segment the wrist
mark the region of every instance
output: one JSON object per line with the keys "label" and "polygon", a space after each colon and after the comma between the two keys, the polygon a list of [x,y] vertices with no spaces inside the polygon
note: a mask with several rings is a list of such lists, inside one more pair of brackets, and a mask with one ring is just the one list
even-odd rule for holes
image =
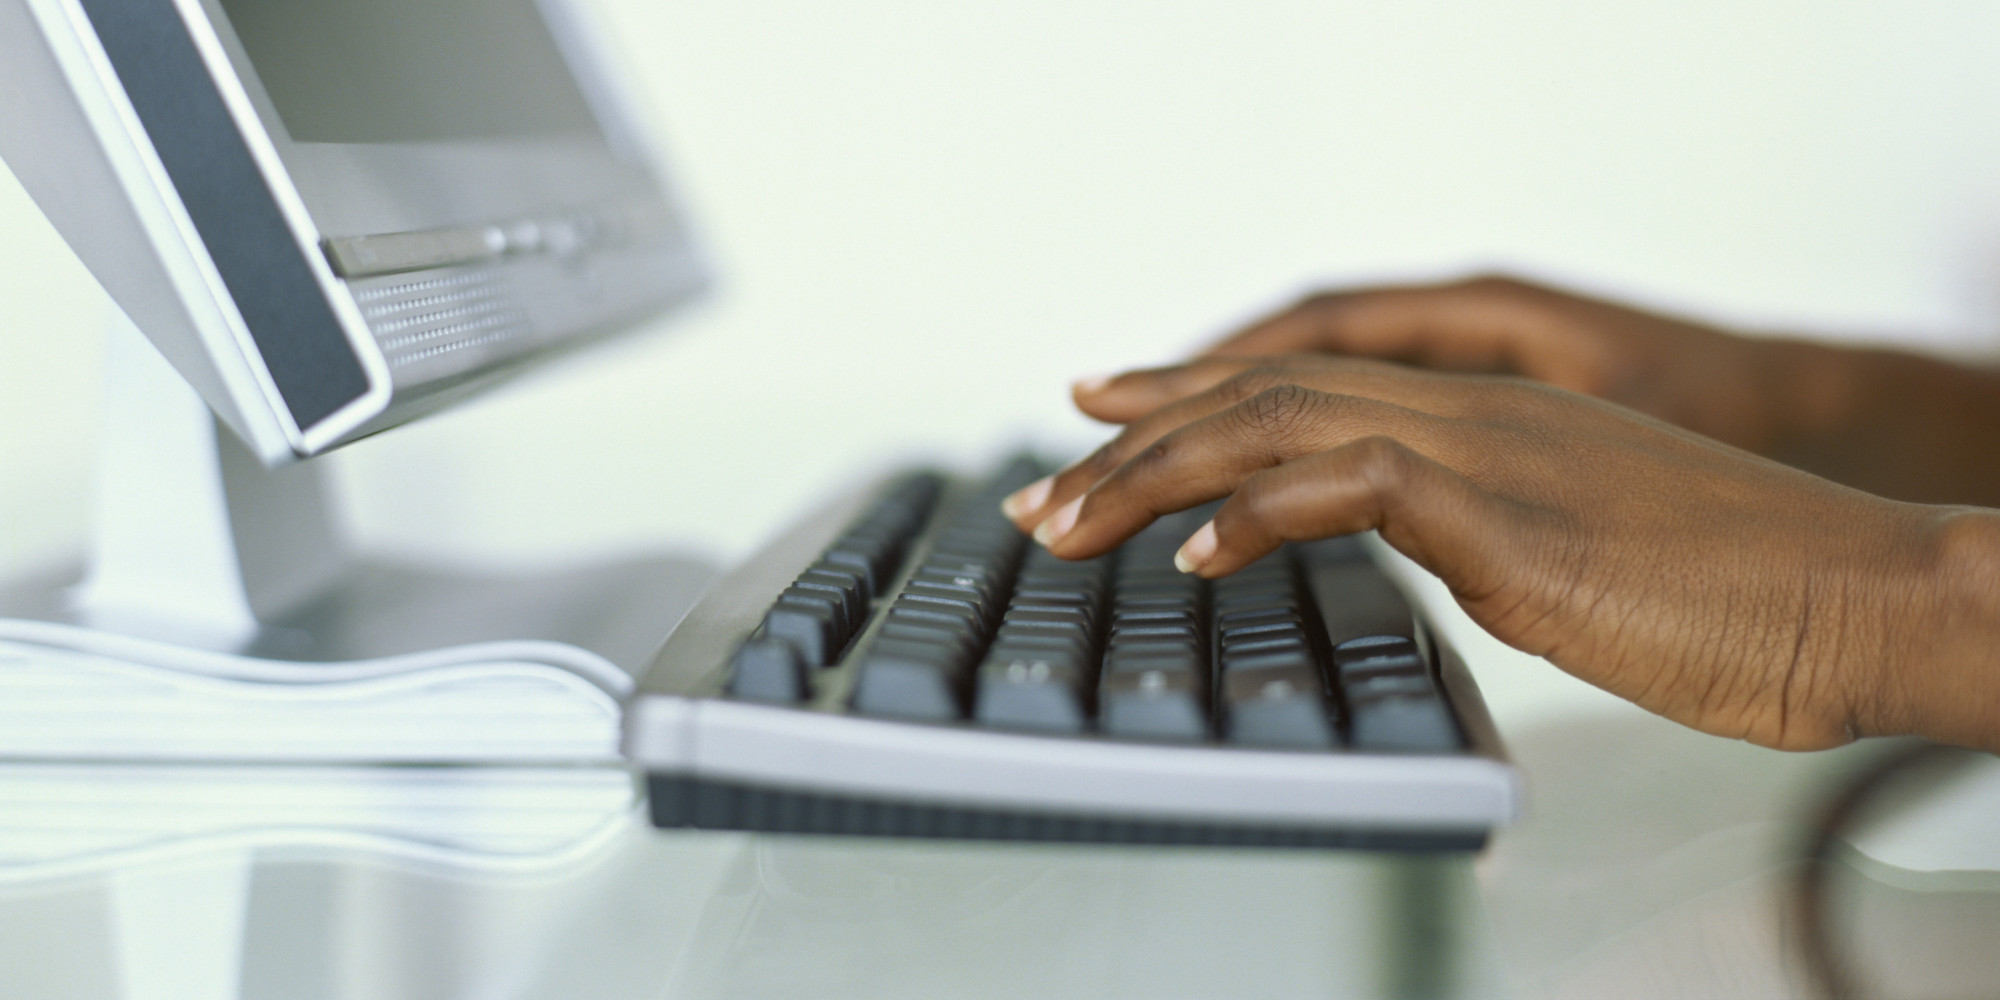
{"label": "wrist", "polygon": [[1857,718],[1863,735],[1909,733],[1942,743],[2000,752],[2000,512],[1971,507],[1936,507],[1932,518],[1924,584],[1910,605],[1905,638],[1877,663],[1871,711],[1857,705]]}

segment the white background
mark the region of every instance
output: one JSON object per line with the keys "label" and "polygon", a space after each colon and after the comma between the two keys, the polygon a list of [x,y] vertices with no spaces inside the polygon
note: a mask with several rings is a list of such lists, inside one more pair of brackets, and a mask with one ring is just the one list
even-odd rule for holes
{"label": "white background", "polygon": [[[833,487],[915,454],[973,465],[1022,440],[1075,451],[1103,433],[1067,410],[1068,379],[1128,364],[1163,360],[1311,287],[1503,267],[1735,323],[1984,351],[2000,324],[2000,10],[1991,3],[1825,3],[1719,0],[1668,4],[1235,2],[1231,3],[678,3],[602,0],[601,9],[717,266],[717,291],[700,307],[459,410],[351,448],[333,458],[358,536],[369,546],[482,562],[566,561],[672,546],[734,559]],[[103,296],[10,177],[0,181],[0,576],[80,551],[87,531]]]}

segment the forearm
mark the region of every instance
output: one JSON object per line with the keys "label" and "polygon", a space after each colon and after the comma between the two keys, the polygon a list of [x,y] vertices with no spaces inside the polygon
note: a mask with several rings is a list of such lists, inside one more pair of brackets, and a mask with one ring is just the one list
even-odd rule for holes
{"label": "forearm", "polygon": [[2000,507],[2000,373],[1900,352],[1848,349],[1796,341],[1770,341],[1762,359],[1772,402],[1781,412],[1780,431],[1766,452],[1773,458],[1862,490],[1898,500]]}

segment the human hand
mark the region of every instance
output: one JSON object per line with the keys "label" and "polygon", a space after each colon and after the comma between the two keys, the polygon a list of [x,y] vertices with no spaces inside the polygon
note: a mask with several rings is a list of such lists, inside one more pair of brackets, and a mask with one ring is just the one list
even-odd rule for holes
{"label": "human hand", "polygon": [[2000,706],[1987,652],[2000,637],[2000,557],[2000,534],[1990,513],[1892,502],[1732,449],[1615,406],[1524,380],[1434,373],[1381,362],[1297,356],[1265,359],[1217,358],[1114,378],[1077,394],[1086,413],[1128,425],[1116,438],[1080,463],[1009,498],[1007,513],[1059,556],[1084,559],[1109,550],[1159,515],[1227,496],[1215,518],[1187,541],[1179,561],[1204,577],[1224,576],[1287,541],[1370,530],[1440,578],[1472,619],[1497,637],[1650,710],[1711,733],[1787,749],[1825,748],[1865,735],[1914,731],[1963,745],[2000,745]]}
{"label": "human hand", "polygon": [[[1797,371],[1773,357],[1790,345],[1737,337],[1714,328],[1505,277],[1490,276],[1441,284],[1374,288],[1312,295],[1210,347],[1208,356],[1267,355],[1319,352],[1392,360],[1445,371],[1517,375],[1615,402],[1738,447],[1768,455],[1781,444],[1797,403],[1788,381]],[[1113,419],[1130,419],[1138,413],[1110,413]]]}

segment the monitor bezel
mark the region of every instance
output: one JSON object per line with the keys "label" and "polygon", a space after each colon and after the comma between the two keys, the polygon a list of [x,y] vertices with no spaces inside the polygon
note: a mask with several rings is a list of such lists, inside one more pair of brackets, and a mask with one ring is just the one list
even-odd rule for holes
{"label": "monitor bezel", "polygon": [[[217,412],[268,466],[308,457],[412,419],[557,354],[633,327],[706,288],[707,270],[618,90],[607,85],[603,60],[570,46],[562,51],[604,133],[551,141],[394,144],[329,151],[291,142],[215,0],[15,0],[27,9],[75,105],[37,115],[73,154],[94,145],[89,167],[64,171],[53,153],[12,145],[37,176],[29,188],[106,287]],[[527,342],[470,353],[459,368],[410,381],[391,364],[359,296],[372,282],[481,270],[504,282],[522,277],[522,267],[571,275],[559,298],[595,297],[599,306],[552,313]],[[315,411],[295,409],[283,390],[286,375],[314,378],[320,366],[293,364],[246,314],[259,304],[242,290],[268,287],[229,272],[248,256],[258,265],[290,269],[295,307],[332,318],[319,326],[323,346],[363,374],[358,389]],[[550,239],[535,253],[512,246],[498,259],[434,262],[400,272],[355,273],[334,253],[341,236],[433,232],[439,223],[482,223],[476,231],[496,234],[511,220],[556,236],[594,230],[612,235],[583,243]],[[205,202],[182,188],[206,176],[216,159],[235,162],[241,184]],[[201,129],[160,111],[159,91],[207,108]],[[232,228],[245,217],[265,221],[255,253],[232,252]],[[134,70],[164,49],[179,53],[178,76],[162,81]],[[535,0],[546,18],[582,16],[567,0]],[[22,80],[45,76],[30,39]],[[411,195],[427,187],[462,190],[455,202]],[[109,194],[124,207],[109,213],[95,207]],[[577,39],[602,37],[572,25]],[[126,76],[146,81],[128,94]],[[278,327],[299,325],[285,312]]]}

